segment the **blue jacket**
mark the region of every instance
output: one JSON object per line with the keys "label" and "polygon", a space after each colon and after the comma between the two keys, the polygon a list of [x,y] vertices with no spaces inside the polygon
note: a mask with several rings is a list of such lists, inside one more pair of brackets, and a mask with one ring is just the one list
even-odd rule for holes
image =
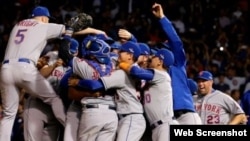
{"label": "blue jacket", "polygon": [[172,80],[173,100],[173,106],[174,110],[181,110],[185,109],[188,110],[195,111],[193,99],[192,95],[188,86],[187,80],[186,65],[187,62],[184,49],[183,44],[180,38],[177,34],[172,24],[167,17],[163,17],[165,18],[160,19],[160,23],[163,29],[163,30],[168,37],[168,41],[170,49],[173,53],[174,55],[175,61],[174,65],[170,66],[169,71]]}
{"label": "blue jacket", "polygon": [[248,115],[248,118],[247,125],[250,125],[250,116],[249,118],[250,112],[250,90],[249,90],[247,91],[243,94],[243,95],[241,99],[241,103],[240,104],[246,115]]}

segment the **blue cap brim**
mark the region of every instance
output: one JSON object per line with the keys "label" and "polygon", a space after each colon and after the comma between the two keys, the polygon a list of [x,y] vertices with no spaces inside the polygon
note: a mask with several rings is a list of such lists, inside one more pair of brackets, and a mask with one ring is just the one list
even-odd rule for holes
{"label": "blue cap brim", "polygon": [[195,79],[199,80],[198,79],[208,80],[206,81],[210,80],[212,80],[204,77],[198,77]]}

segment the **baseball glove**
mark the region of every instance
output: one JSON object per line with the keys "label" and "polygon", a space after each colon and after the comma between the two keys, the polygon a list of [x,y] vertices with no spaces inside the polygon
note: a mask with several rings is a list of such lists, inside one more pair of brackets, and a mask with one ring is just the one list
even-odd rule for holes
{"label": "baseball glove", "polygon": [[67,65],[68,63],[74,56],[70,51],[70,40],[66,38],[64,38],[61,40],[61,44],[58,50],[58,57],[62,59],[65,64]]}
{"label": "baseball glove", "polygon": [[93,21],[92,17],[89,15],[85,13],[80,13],[78,14],[70,19],[70,20],[66,22],[66,27],[72,28],[74,32],[77,32],[82,30],[92,25]]}

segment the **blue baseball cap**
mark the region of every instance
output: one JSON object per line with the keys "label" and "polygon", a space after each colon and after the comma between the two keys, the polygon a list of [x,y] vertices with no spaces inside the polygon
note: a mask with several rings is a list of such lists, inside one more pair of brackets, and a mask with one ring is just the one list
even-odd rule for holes
{"label": "blue baseball cap", "polygon": [[172,52],[173,51],[171,51],[167,49],[159,49],[155,55],[155,56],[161,58],[159,59],[163,60],[163,64],[166,66],[170,66],[174,64],[174,56]]}
{"label": "blue baseball cap", "polygon": [[149,46],[145,43],[138,43],[139,46],[141,51],[141,55],[150,55],[150,50]]}
{"label": "blue baseball cap", "polygon": [[69,40],[71,41],[70,46],[70,52],[73,54],[77,53],[78,51],[79,44],[78,41],[72,38]]}
{"label": "blue baseball cap", "polygon": [[197,79],[211,80],[213,80],[213,75],[208,71],[200,71],[198,74]]}
{"label": "blue baseball cap", "polygon": [[121,46],[121,43],[118,41],[113,42],[115,43],[110,44],[112,50],[113,49],[118,49],[119,50]]}
{"label": "blue baseball cap", "polygon": [[121,45],[120,51],[123,51],[128,52],[133,54],[135,58],[138,58],[140,56],[141,52],[139,45],[137,43],[130,41],[128,41],[124,43]]}
{"label": "blue baseball cap", "polygon": [[50,16],[49,10],[45,7],[41,6],[38,6],[34,8],[32,12],[32,16],[31,14],[32,17],[41,16],[45,16],[49,18],[54,18]]}

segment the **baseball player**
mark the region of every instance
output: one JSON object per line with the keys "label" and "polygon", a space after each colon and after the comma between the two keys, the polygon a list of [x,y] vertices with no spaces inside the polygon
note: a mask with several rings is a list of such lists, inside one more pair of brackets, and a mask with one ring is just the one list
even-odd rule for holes
{"label": "baseball player", "polygon": [[[117,132],[117,136],[116,141],[139,141],[143,134],[145,130],[146,124],[145,119],[143,115],[143,107],[138,98],[137,95],[135,83],[135,79],[133,78],[121,69],[117,69],[112,72],[109,76],[100,77],[100,79],[96,80],[80,80],[77,86],[81,86],[83,88],[93,90],[103,90],[103,89],[107,90],[115,87],[117,95],[115,100],[117,107],[116,111],[119,118],[119,122]],[[135,43],[130,41],[126,41],[128,42],[123,43],[120,49],[118,61],[121,62],[125,62],[131,65],[136,62],[140,54],[140,50],[139,46]]]}
{"label": "baseball player", "polygon": [[[55,141],[59,139],[59,135],[63,133],[60,129],[62,130],[60,125],[53,114],[51,107],[39,99],[33,96],[31,96],[26,100],[25,104],[24,117],[24,134],[25,140],[34,141]],[[42,68],[40,69],[39,70],[42,75],[48,80],[53,87],[55,91],[59,94],[59,84],[60,80],[64,74],[68,69],[69,68],[64,65],[62,60],[57,57],[55,57],[58,53],[55,52],[57,51],[50,51],[44,56],[46,57],[41,57],[40,62],[39,60],[38,65],[43,64],[44,64]],[[78,53],[78,45],[79,47],[78,41],[72,38],[69,38],[70,46],[70,52],[76,56]],[[42,61],[42,58],[47,58],[48,61],[45,65]],[[52,65],[47,65],[47,64],[51,64]],[[33,127],[35,126],[36,128]]]}
{"label": "baseball player", "polygon": [[[79,101],[74,101],[71,105],[67,114],[68,119],[66,124],[64,140],[77,140],[81,141],[90,140],[114,140],[115,138],[118,121],[118,118],[115,110],[116,106],[114,101],[114,97],[109,93],[105,93],[105,95],[97,97],[93,96],[85,96]],[[89,38],[85,45],[84,42],[84,48],[85,54],[84,58],[73,58],[72,63],[72,73],[80,78],[85,79],[96,79],[102,76],[108,75],[112,70],[112,65],[109,57],[110,50],[110,46],[102,40],[92,37],[94,38]],[[68,82],[69,86],[74,86],[74,80],[70,78]],[[103,120],[103,118],[107,118],[109,120]]]}
{"label": "baseball player", "polygon": [[6,50],[0,76],[1,95],[3,106],[3,118],[0,123],[0,141],[10,141],[11,133],[19,102],[19,88],[24,88],[29,94],[34,95],[40,98],[43,102],[48,104],[52,106],[53,112],[60,123],[64,125],[66,116],[65,115],[64,107],[62,101],[59,97],[55,92],[52,87],[49,83],[40,73],[37,69],[36,66],[37,61],[48,39],[58,37],[65,32],[65,27],[64,25],[49,23],[49,19],[50,15],[48,9],[45,7],[37,6],[32,12],[32,18],[23,20],[17,23],[12,30],[10,36]]}
{"label": "baseball player", "polygon": [[[147,68],[148,66],[150,51],[150,49],[148,45],[144,43],[140,42],[139,41],[138,45],[141,51],[141,53],[138,58],[138,59],[134,65],[138,66],[142,68]],[[140,102],[143,103],[143,95],[141,94],[142,90],[142,88],[145,84],[146,83],[145,80],[141,79],[139,82],[135,82],[138,83],[137,86],[137,94],[138,98],[142,101]]]}
{"label": "baseball player", "polygon": [[165,32],[168,37],[168,44],[172,52],[173,52],[175,61],[173,65],[170,67],[169,72],[170,75],[172,80],[173,100],[174,113],[175,117],[180,124],[201,124],[201,120],[199,116],[195,111],[192,95],[188,86],[187,81],[186,64],[187,62],[185,54],[183,47],[183,44],[181,40],[177,34],[172,24],[166,16],[164,15],[163,10],[161,5],[157,3],[155,3],[152,7],[153,11],[152,11],[155,16],[156,17],[160,19],[160,23],[164,32]]}
{"label": "baseball player", "polygon": [[197,96],[195,99],[195,107],[201,118],[203,124],[216,125],[227,124],[232,125],[236,125],[241,124],[246,121],[245,120],[245,114],[244,112],[238,103],[228,95],[218,90],[213,89],[212,84],[213,86],[213,77],[211,73],[207,71],[200,71],[197,77],[197,81],[198,87]]}
{"label": "baseball player", "polygon": [[141,52],[141,54],[138,59],[137,63],[140,67],[145,68],[149,67],[148,66],[148,62],[150,54],[150,50],[149,46],[145,43],[139,42],[138,44],[140,48]]}
{"label": "baseball player", "polygon": [[[13,28],[10,35],[5,54],[4,60],[2,63],[0,78],[1,95],[3,106],[3,118],[0,124],[0,140],[10,141],[11,131],[16,114],[18,105],[19,93],[19,88],[22,88],[26,90],[26,92],[39,98],[45,103],[52,106],[52,109],[55,116],[62,125],[64,125],[66,116],[65,113],[65,109],[61,100],[47,80],[40,74],[36,67],[37,61],[46,44],[48,39],[59,37],[63,34],[70,36],[75,32],[82,31],[77,34],[81,34],[94,29],[88,27],[91,25],[91,19],[86,18],[82,18],[76,17],[72,24],[69,24],[67,30],[65,30],[65,25],[59,24],[49,23],[50,14],[47,8],[42,6],[38,6],[33,9],[32,14],[32,18],[23,20],[18,22]],[[81,20],[85,21],[84,24],[79,24],[82,26],[79,30],[71,25],[77,25],[78,21],[83,21]],[[83,28],[87,28],[86,32],[85,29]]]}
{"label": "baseball player", "polygon": [[143,88],[144,100],[144,108],[146,116],[150,124],[152,131],[152,141],[170,141],[169,130],[169,125],[174,123],[173,117],[174,117],[173,111],[172,88],[171,83],[171,79],[167,71],[170,66],[174,63],[174,58],[172,52],[166,49],[160,49],[155,55],[152,59],[149,65],[149,69],[145,69],[135,66],[131,66],[124,63],[120,63],[119,67],[127,72],[132,76],[141,79],[146,80],[146,84]]}

